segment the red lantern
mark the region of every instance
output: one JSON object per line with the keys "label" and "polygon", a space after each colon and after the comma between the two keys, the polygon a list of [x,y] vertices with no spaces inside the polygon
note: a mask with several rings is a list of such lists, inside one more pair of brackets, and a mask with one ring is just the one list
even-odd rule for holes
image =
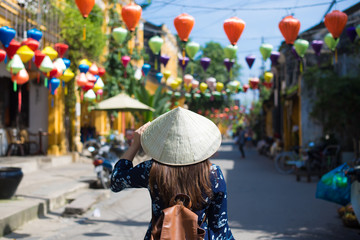
{"label": "red lantern", "polygon": [[101,78],[106,72],[105,68],[99,67],[98,70],[98,74]]}
{"label": "red lantern", "polygon": [[30,38],[27,39],[23,41],[22,41],[21,45],[25,45],[29,47],[32,51],[36,51],[37,50],[39,46],[39,42],[37,40]]}
{"label": "red lantern", "polygon": [[4,61],[6,57],[6,51],[2,49],[0,49],[0,62]]}
{"label": "red lantern", "polygon": [[34,53],[34,61],[35,65],[39,68],[44,58],[45,58],[46,54],[42,53],[40,50],[36,50]]}
{"label": "red lantern", "polygon": [[243,91],[246,93],[249,88],[249,85],[248,84],[244,84],[243,87]]}
{"label": "red lantern", "polygon": [[191,31],[194,25],[195,21],[193,17],[185,13],[184,13],[182,14],[181,14],[174,19],[174,25],[177,31],[179,37],[183,42],[187,42]]}
{"label": "red lantern", "polygon": [[88,81],[87,80],[85,73],[80,73],[80,74],[76,79],[77,84],[80,88],[81,87],[85,86]]}
{"label": "red lantern", "polygon": [[287,44],[294,44],[294,42],[297,38],[300,28],[300,21],[292,16],[288,16],[284,18],[279,22],[279,28]]}
{"label": "red lantern", "polygon": [[54,45],[54,49],[57,51],[60,58],[63,58],[64,55],[68,49],[69,46],[67,44],[61,43],[57,43]]}
{"label": "red lantern", "polygon": [[[26,70],[27,69],[21,69],[13,78],[12,76],[12,81],[13,81],[15,85],[22,85],[29,81],[29,76]],[[21,88],[19,88],[18,97],[18,112],[21,112],[22,101],[22,97]]]}
{"label": "red lantern", "polygon": [[263,85],[268,89],[272,88],[272,84],[274,83],[271,82],[263,82]]}
{"label": "red lantern", "polygon": [[94,85],[97,80],[95,76],[89,72],[87,74],[86,72],[87,81],[93,83]]}
{"label": "red lantern", "polygon": [[9,58],[12,59],[13,57],[16,53],[19,48],[20,48],[21,44],[17,41],[13,39],[9,44],[10,45],[6,48],[5,49]]}
{"label": "red lantern", "polygon": [[89,71],[92,75],[98,75],[99,71],[99,69],[95,63],[94,63],[90,66]]}
{"label": "red lantern", "polygon": [[232,17],[224,21],[223,28],[224,26],[224,30],[229,40],[232,45],[236,45],[245,27],[245,23],[243,20],[236,17]]}
{"label": "red lantern", "polygon": [[122,18],[124,21],[129,31],[134,31],[140,20],[142,12],[142,8],[138,5],[132,2],[131,3],[123,7],[121,12]]}
{"label": "red lantern", "polygon": [[83,17],[83,18],[87,18],[89,14],[93,8],[95,4],[95,0],[75,0],[77,6]]}
{"label": "red lantern", "polygon": [[258,89],[259,79],[257,78],[251,78],[249,82],[251,90],[252,89]]}
{"label": "red lantern", "polygon": [[83,87],[82,85],[82,89],[86,92],[94,87],[94,82],[87,81]]}
{"label": "red lantern", "polygon": [[60,69],[56,67],[54,67],[53,70],[50,71],[48,75],[50,79],[51,78],[59,78],[62,74],[62,73],[61,69]]}
{"label": "red lantern", "polygon": [[343,12],[336,10],[335,10],[330,13],[328,13],[325,17],[324,23],[329,32],[330,32],[335,39],[339,38],[343,30],[346,25],[348,18],[347,14],[346,14]]}

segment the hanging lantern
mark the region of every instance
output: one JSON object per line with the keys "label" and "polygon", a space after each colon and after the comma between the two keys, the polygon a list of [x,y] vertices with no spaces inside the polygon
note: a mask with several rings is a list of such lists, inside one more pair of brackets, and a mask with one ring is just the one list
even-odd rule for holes
{"label": "hanging lantern", "polygon": [[[33,60],[37,68],[40,68],[40,66],[46,55],[39,50],[36,50],[34,53],[34,60]],[[38,72],[37,75],[37,83],[41,82],[40,81],[40,72]]]}
{"label": "hanging lantern", "polygon": [[121,59],[122,63],[124,66],[126,68],[131,59],[129,56],[123,56]]}
{"label": "hanging lantern", "polygon": [[240,85],[240,82],[238,81],[232,81],[227,85],[228,89],[232,92],[230,93],[235,93],[238,89]]}
{"label": "hanging lantern", "polygon": [[249,80],[250,88],[253,89],[258,89],[259,81],[259,79],[257,78],[250,78]]}
{"label": "hanging lantern", "polygon": [[198,81],[194,79],[193,81],[192,79],[191,85],[193,89],[194,89],[198,88],[199,84],[199,81]]}
{"label": "hanging lantern", "polygon": [[163,79],[163,74],[159,72],[158,73],[157,72],[155,76],[159,84],[160,82],[161,84],[162,77]]}
{"label": "hanging lantern", "polygon": [[360,24],[358,25],[357,25],[355,29],[358,36],[359,38],[360,36]]}
{"label": "hanging lantern", "polygon": [[200,83],[200,84],[199,88],[202,93],[206,93],[205,92],[208,87],[209,86],[205,83],[204,82]]}
{"label": "hanging lantern", "polygon": [[170,87],[174,90],[175,90],[179,87],[179,83],[175,80],[174,80],[170,83]]}
{"label": "hanging lantern", "polygon": [[90,66],[89,71],[90,73],[94,75],[98,75],[99,70],[96,64],[94,63]]}
{"label": "hanging lantern", "polygon": [[212,77],[206,79],[206,84],[207,84],[209,89],[212,91],[214,91],[216,86],[216,79]]}
{"label": "hanging lantern", "polygon": [[170,58],[169,56],[165,55],[161,55],[160,58],[160,63],[162,63],[165,68]]}
{"label": "hanging lantern", "polygon": [[25,39],[27,40],[22,41],[21,45],[25,46],[23,45],[25,45],[29,47],[32,51],[36,51],[37,50],[39,46],[39,42],[37,40],[30,38]]}
{"label": "hanging lantern", "polygon": [[294,46],[296,51],[298,55],[302,58],[304,57],[307,50],[309,46],[309,42],[306,40],[302,39],[298,39],[294,42]]}
{"label": "hanging lantern", "polygon": [[64,72],[67,68],[62,58],[57,58],[54,62],[54,66],[61,70],[61,72]]}
{"label": "hanging lantern", "polygon": [[60,68],[54,65],[54,68],[49,72],[48,77],[51,78],[59,78],[62,74],[62,72]]}
{"label": "hanging lantern", "polygon": [[224,84],[221,82],[217,82],[216,85],[216,91],[221,92],[224,87]]}
{"label": "hanging lantern", "polygon": [[346,30],[346,32],[351,42],[354,42],[357,35],[355,27],[348,27]]}
{"label": "hanging lantern", "polygon": [[76,82],[79,87],[81,87],[85,86],[88,81],[87,82],[86,74],[84,73],[80,73],[80,75],[76,78]]}
{"label": "hanging lantern", "polygon": [[261,45],[260,48],[260,52],[262,56],[264,61],[265,61],[270,57],[272,49],[273,49],[273,46],[271,44],[267,44],[265,43]]}
{"label": "hanging lantern", "polygon": [[75,0],[75,2],[80,12],[84,19],[86,19],[90,13],[93,8],[95,4],[95,0]]}
{"label": "hanging lantern", "polygon": [[229,45],[228,46],[224,48],[225,57],[229,59],[234,59],[236,58],[237,46]]}
{"label": "hanging lantern", "polygon": [[6,51],[2,49],[0,49],[0,62],[4,61],[6,57]]}
{"label": "hanging lantern", "polygon": [[79,71],[82,73],[87,73],[90,67],[89,66],[89,65],[84,64],[80,64],[79,67]]}
{"label": "hanging lantern", "polygon": [[104,84],[101,78],[98,78],[98,79],[95,84],[93,88],[94,92],[96,92],[97,94],[98,90],[99,90],[104,88]]}
{"label": "hanging lantern", "polygon": [[12,74],[16,74],[21,70],[25,68],[25,67],[19,55],[15,54],[13,58],[7,65],[7,70]]}
{"label": "hanging lantern", "polygon": [[244,84],[243,86],[243,90],[245,94],[249,88],[249,85],[248,84]]}
{"label": "hanging lantern", "polygon": [[256,58],[256,56],[254,55],[249,55],[245,57],[245,59],[248,65],[249,69],[251,69]]}
{"label": "hanging lantern", "polygon": [[189,58],[187,57],[184,58],[180,57],[178,58],[178,62],[182,69],[184,71],[189,61]]}
{"label": "hanging lantern", "polygon": [[230,72],[235,62],[236,61],[232,60],[231,61],[227,58],[225,59],[224,60],[224,65],[225,65],[228,72]]}
{"label": "hanging lantern", "polygon": [[146,63],[142,66],[142,72],[144,76],[147,76],[151,68],[151,65]]}
{"label": "hanging lantern", "polygon": [[200,49],[200,45],[198,43],[194,42],[188,42],[186,45],[185,49],[187,54],[188,55],[190,59],[194,59],[194,57],[199,50]]}
{"label": "hanging lantern", "polygon": [[126,25],[129,31],[133,32],[138,24],[140,20],[142,12],[142,8],[138,5],[132,2],[127,5],[123,7],[121,12],[122,18]]}
{"label": "hanging lantern", "polygon": [[[12,80],[14,84],[14,91],[16,91],[17,87],[17,85],[22,85],[29,81],[29,76],[26,70],[27,69],[21,69],[13,78],[12,76]],[[22,102],[22,94],[21,89],[20,87],[18,94],[18,112],[21,112]]]}
{"label": "hanging lantern", "polygon": [[174,19],[174,25],[181,41],[186,42],[188,41],[188,38],[194,25],[195,21],[193,17],[185,13],[182,13]]}
{"label": "hanging lantern", "polygon": [[243,20],[236,17],[232,17],[224,21],[223,27],[226,34],[229,40],[232,45],[236,45],[245,27],[245,23]]}
{"label": "hanging lantern", "polygon": [[292,45],[297,38],[300,28],[300,21],[292,16],[286,16],[288,17],[284,17],[279,23],[279,27],[280,31],[285,39],[285,42]]}
{"label": "hanging lantern", "polygon": [[331,51],[335,51],[336,47],[339,42],[340,38],[334,39],[334,38],[331,33],[329,33],[325,35],[324,40],[325,43]]}
{"label": "hanging lantern", "polygon": [[30,38],[34,39],[39,42],[40,42],[41,39],[43,34],[42,33],[41,31],[35,28],[28,30],[27,33],[27,37]]}
{"label": "hanging lantern", "polygon": [[348,18],[347,14],[346,14],[343,12],[336,10],[335,10],[330,13],[326,14],[324,21],[325,26],[335,39],[339,38],[343,30],[346,25]]}
{"label": "hanging lantern", "polygon": [[57,52],[60,58],[63,58],[64,55],[67,51],[69,47],[67,44],[61,43],[56,43],[54,46],[54,48]]}
{"label": "hanging lantern", "polygon": [[194,79],[192,75],[188,74],[185,74],[184,77],[184,82],[186,85],[190,85]]}
{"label": "hanging lantern", "polygon": [[5,26],[0,28],[0,40],[1,42],[4,46],[6,48],[8,47],[10,43],[14,38],[16,34],[16,31],[12,28]]}
{"label": "hanging lantern", "polygon": [[88,65],[90,67],[92,65],[92,61],[91,63],[88,59],[82,59],[79,63],[79,65],[84,64],[84,65]]}
{"label": "hanging lantern", "polygon": [[95,84],[95,83],[97,80],[95,76],[89,72],[85,74],[87,75],[86,76],[89,83],[90,82],[94,84]]}
{"label": "hanging lantern", "polygon": [[62,58],[64,63],[66,67],[67,70],[70,66],[71,64],[71,62],[69,59],[63,58]]}
{"label": "hanging lantern", "polygon": [[60,80],[56,78],[51,78],[49,82],[49,89],[51,94],[54,95],[56,94],[56,91],[60,84]]}
{"label": "hanging lantern", "polygon": [[84,95],[84,99],[87,101],[92,102],[96,100],[96,96],[95,92],[91,89],[87,91],[86,92]]}
{"label": "hanging lantern", "polygon": [[65,71],[60,78],[60,80],[64,81],[66,83],[73,79],[75,75],[70,69],[66,69]]}
{"label": "hanging lantern", "polygon": [[105,68],[99,67],[99,71],[98,74],[100,77],[104,76],[104,75],[106,72]]}
{"label": "hanging lantern", "polygon": [[7,56],[11,59],[12,59],[14,55],[15,55],[17,51],[21,46],[21,44],[17,41],[13,39],[8,45],[9,46],[5,48],[6,52],[7,52]]}
{"label": "hanging lantern", "polygon": [[313,40],[311,43],[311,45],[314,51],[317,56],[320,56],[320,53],[324,42],[321,40]]}
{"label": "hanging lantern", "polygon": [[87,81],[82,87],[81,87],[84,92],[86,92],[93,88],[94,86],[94,82]]}
{"label": "hanging lantern", "polygon": [[211,61],[211,59],[206,57],[200,59],[200,63],[204,71],[206,71],[210,65]]}
{"label": "hanging lantern", "polygon": [[[163,43],[164,42],[162,38],[158,36],[153,36],[148,42],[149,46],[152,51],[154,55],[159,55],[161,48],[161,47]],[[158,69],[157,64],[158,66],[157,58],[156,56],[155,61],[155,65],[154,67],[156,71]]]}
{"label": "hanging lantern", "polygon": [[50,58],[49,56],[45,56],[42,62],[41,63],[39,68],[41,72],[45,73],[46,75],[44,84],[46,88],[48,85],[48,79],[50,71],[52,71],[54,67],[53,63]]}
{"label": "hanging lantern", "polygon": [[51,60],[54,60],[58,55],[57,51],[55,51],[52,47],[48,46],[46,47],[42,50],[42,54],[43,53],[50,57]]}
{"label": "hanging lantern", "polygon": [[171,71],[167,70],[166,69],[163,73],[163,75],[166,81],[167,79],[168,81],[168,79],[171,75]]}
{"label": "hanging lantern", "polygon": [[267,82],[267,83],[272,81],[273,77],[273,73],[271,72],[265,72],[264,75],[265,82]]}
{"label": "hanging lantern", "polygon": [[118,44],[122,44],[125,40],[128,33],[128,30],[125,29],[121,27],[117,27],[119,28],[114,28],[112,32],[112,35],[115,40]]}
{"label": "hanging lantern", "polygon": [[272,65],[276,65],[278,64],[278,60],[280,56],[280,52],[274,51],[272,51],[270,57],[270,58]]}

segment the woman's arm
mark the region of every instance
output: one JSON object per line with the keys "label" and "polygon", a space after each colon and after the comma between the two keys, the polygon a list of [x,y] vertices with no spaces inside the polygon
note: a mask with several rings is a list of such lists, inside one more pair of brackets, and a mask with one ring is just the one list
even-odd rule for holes
{"label": "woman's arm", "polygon": [[141,140],[140,142],[141,135],[144,131],[150,124],[150,122],[148,122],[135,131],[134,134],[133,141],[131,145],[125,153],[123,154],[122,159],[127,159],[125,160],[133,161],[133,160],[141,146]]}

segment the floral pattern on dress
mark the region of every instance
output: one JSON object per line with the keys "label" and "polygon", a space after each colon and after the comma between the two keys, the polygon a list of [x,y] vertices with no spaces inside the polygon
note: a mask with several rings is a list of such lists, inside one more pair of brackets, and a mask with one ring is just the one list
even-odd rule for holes
{"label": "floral pattern on dress", "polygon": [[[234,239],[228,224],[227,209],[227,196],[225,179],[219,166],[212,164],[210,171],[210,180],[212,185],[213,197],[210,199],[206,198],[206,203],[203,209],[194,212],[199,216],[198,220],[199,226],[203,221],[205,215],[207,219],[201,226],[206,232],[205,239],[218,240],[229,240]],[[155,222],[160,216],[165,205],[160,198],[158,190],[158,186],[154,185],[154,193],[150,192],[149,182],[149,174],[152,166],[153,160],[146,161],[139,164],[134,167],[133,166],[132,162],[121,158],[116,164],[112,173],[110,189],[114,192],[118,192],[128,188],[147,188],[150,193],[152,202],[152,212],[155,218]],[[151,234],[152,224],[150,223],[144,239],[147,240],[151,238]]]}

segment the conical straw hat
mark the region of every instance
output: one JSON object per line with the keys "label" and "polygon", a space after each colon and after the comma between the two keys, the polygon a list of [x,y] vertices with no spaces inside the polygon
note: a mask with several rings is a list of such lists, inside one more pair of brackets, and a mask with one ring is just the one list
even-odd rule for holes
{"label": "conical straw hat", "polygon": [[200,115],[188,110],[179,107],[162,115],[153,121],[142,134],[141,139],[142,146],[145,152],[155,160],[166,165],[177,165],[181,166],[194,164],[206,160],[216,152],[220,146],[221,142],[221,134],[217,126],[210,120]]}

